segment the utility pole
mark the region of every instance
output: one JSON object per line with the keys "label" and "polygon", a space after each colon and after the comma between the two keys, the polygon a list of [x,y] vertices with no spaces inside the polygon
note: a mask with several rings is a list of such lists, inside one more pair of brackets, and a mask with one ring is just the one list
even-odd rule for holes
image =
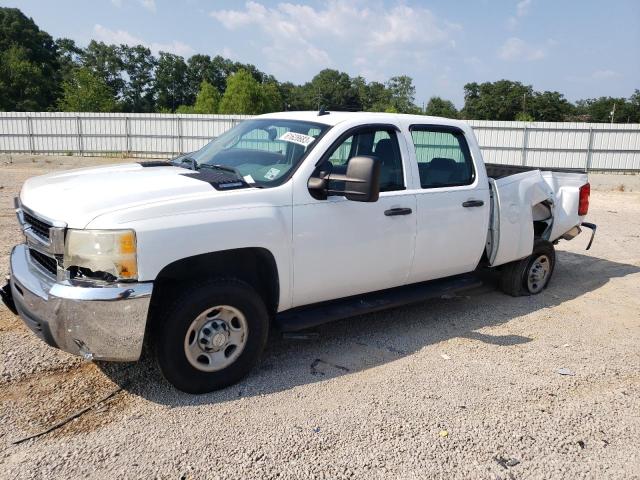
{"label": "utility pole", "polygon": [[614,122],[615,112],[616,107],[616,103],[614,102],[613,108],[610,114],[611,122],[611,126]]}

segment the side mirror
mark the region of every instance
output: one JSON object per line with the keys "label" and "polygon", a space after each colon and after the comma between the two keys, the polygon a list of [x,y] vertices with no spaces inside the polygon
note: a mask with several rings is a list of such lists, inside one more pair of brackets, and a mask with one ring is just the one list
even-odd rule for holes
{"label": "side mirror", "polygon": [[[379,197],[380,162],[377,158],[361,156],[350,159],[347,165],[347,170],[345,175],[341,174],[326,174],[319,177],[311,177],[308,183],[308,187],[314,198],[321,199],[326,199],[329,194],[344,195],[348,200],[364,202],[376,202]],[[329,188],[329,181],[335,181],[344,182],[344,190],[333,190]]]}

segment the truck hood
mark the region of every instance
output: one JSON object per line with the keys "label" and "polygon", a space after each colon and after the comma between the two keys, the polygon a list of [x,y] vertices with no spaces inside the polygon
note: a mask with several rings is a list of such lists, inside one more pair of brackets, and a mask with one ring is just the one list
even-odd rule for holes
{"label": "truck hood", "polygon": [[72,170],[30,178],[25,182],[20,195],[20,202],[35,213],[52,220],[65,222],[70,228],[84,228],[93,219],[106,213],[137,206],[192,196],[219,195],[225,193],[216,190],[208,183],[186,175],[194,172],[180,167],[168,166],[144,167],[139,163]]}

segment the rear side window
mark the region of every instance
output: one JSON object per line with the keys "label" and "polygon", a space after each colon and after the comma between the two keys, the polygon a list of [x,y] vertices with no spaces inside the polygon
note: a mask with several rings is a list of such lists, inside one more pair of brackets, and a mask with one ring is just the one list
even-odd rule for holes
{"label": "rear side window", "polygon": [[411,133],[418,164],[421,188],[432,188],[467,185],[473,183],[475,177],[472,159],[463,132],[457,129],[451,129],[435,126],[412,126]]}

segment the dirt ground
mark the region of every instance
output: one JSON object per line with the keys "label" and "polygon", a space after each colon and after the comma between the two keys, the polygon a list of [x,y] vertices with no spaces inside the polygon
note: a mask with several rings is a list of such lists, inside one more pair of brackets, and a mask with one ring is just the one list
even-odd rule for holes
{"label": "dirt ground", "polygon": [[[512,298],[499,293],[492,282],[464,296],[442,298],[389,311],[336,322],[316,329],[318,337],[306,340],[272,337],[259,367],[242,383],[215,393],[193,397],[174,390],[159,377],[151,363],[100,365],[85,362],[44,345],[5,308],[0,305],[0,478],[488,478],[640,478],[640,195],[637,175],[596,181],[588,219],[599,226],[593,248],[586,252],[587,234],[558,245],[558,264],[550,287],[539,296]],[[25,178],[60,168],[107,163],[123,160],[64,157],[5,157],[0,157],[0,274],[7,273],[10,248],[21,240],[11,202]],[[17,445],[13,442],[46,429],[89,406],[85,413],[50,433]]]}

